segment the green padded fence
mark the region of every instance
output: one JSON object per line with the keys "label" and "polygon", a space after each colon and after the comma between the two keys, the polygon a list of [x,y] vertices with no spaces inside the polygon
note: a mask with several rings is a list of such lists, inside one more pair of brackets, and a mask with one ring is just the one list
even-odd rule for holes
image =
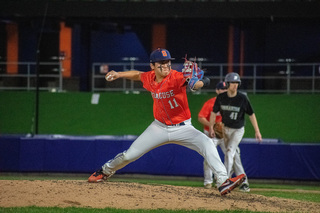
{"label": "green padded fence", "polygon": [[[107,92],[101,93],[98,104],[91,104],[92,93],[76,92],[56,93],[44,92],[40,92],[39,111],[39,134],[93,135],[140,135],[153,120],[152,103],[152,99],[150,93],[146,92],[142,92],[138,94],[125,94],[121,92]],[[288,95],[284,94],[258,95],[248,94],[255,111],[263,138],[275,138],[283,140],[285,142],[305,142],[320,143],[320,133],[319,129],[320,113],[320,94],[294,94]],[[0,134],[25,134],[33,132],[33,120],[35,112],[35,92],[17,91],[0,91]],[[204,102],[215,95],[214,93],[202,94],[198,94],[188,93],[190,110],[192,114],[192,123],[197,129],[202,130],[202,127],[197,120],[197,115]],[[248,117],[247,117],[245,138],[254,138],[254,132]]]}

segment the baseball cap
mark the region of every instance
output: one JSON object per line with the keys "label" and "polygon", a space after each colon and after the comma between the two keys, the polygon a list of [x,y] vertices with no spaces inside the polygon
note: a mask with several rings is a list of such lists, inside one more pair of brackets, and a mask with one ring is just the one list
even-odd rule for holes
{"label": "baseball cap", "polygon": [[159,61],[168,60],[174,60],[174,58],[171,58],[171,56],[168,50],[160,48],[157,48],[157,49],[153,51],[150,55],[150,63],[159,62]]}
{"label": "baseball cap", "polygon": [[225,82],[221,81],[216,85],[216,89],[227,89],[226,84]]}

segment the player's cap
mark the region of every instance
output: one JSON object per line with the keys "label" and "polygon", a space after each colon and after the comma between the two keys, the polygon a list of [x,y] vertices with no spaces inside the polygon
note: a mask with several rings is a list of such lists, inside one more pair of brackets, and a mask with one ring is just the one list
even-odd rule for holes
{"label": "player's cap", "polygon": [[174,60],[174,58],[171,58],[171,56],[168,50],[160,48],[157,48],[157,49],[153,51],[150,55],[150,63],[151,63],[167,60]]}
{"label": "player's cap", "polygon": [[222,81],[221,81],[216,85],[216,89],[219,89],[217,90],[222,89],[227,89],[226,83]]}

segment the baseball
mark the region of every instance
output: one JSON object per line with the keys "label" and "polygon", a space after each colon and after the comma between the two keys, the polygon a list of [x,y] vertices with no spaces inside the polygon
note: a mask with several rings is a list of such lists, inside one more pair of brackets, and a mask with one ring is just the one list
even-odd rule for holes
{"label": "baseball", "polygon": [[110,74],[109,76],[106,76],[106,80],[109,81],[109,80],[113,80],[113,78]]}

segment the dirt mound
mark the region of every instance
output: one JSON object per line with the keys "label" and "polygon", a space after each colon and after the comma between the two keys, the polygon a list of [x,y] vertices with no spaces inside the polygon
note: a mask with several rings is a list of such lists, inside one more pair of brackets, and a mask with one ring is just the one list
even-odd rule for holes
{"label": "dirt mound", "polygon": [[0,206],[3,207],[39,206],[44,207],[68,207],[72,206],[77,207],[104,208],[108,207],[126,209],[183,209],[194,210],[198,209],[215,210],[243,210],[258,211],[281,212],[319,212],[320,204],[308,202],[297,201],[272,197],[268,197],[246,193],[238,192],[236,188],[232,193],[221,197],[217,189],[207,190],[202,188],[162,185],[148,185],[135,183],[113,182],[107,182],[95,184],[80,180],[58,180],[42,181],[38,180],[34,181],[24,180],[0,180]]}

